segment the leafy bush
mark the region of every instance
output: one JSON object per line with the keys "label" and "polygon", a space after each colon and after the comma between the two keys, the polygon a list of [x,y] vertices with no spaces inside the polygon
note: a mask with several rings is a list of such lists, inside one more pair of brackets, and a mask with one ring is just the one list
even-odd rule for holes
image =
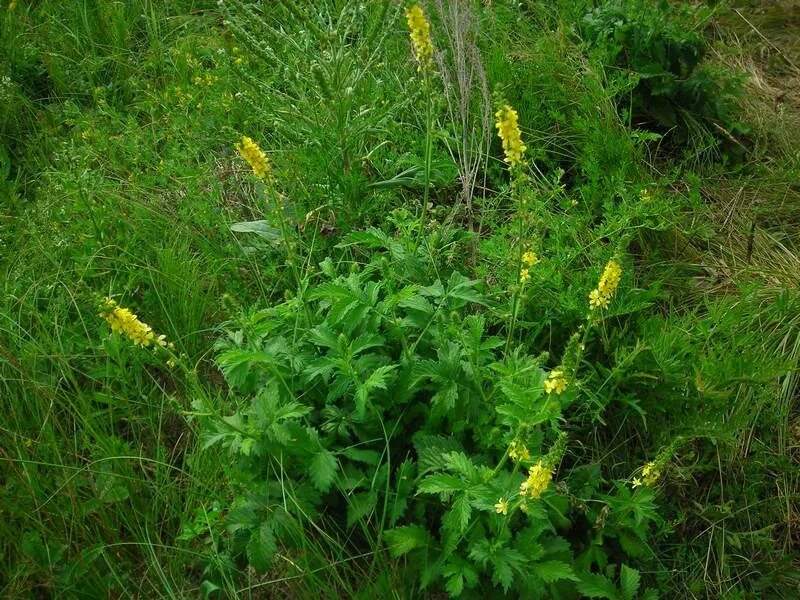
{"label": "leafy bush", "polygon": [[662,132],[671,131],[676,143],[685,143],[695,134],[705,132],[727,141],[732,134],[744,133],[743,127],[736,119],[732,99],[740,88],[740,81],[730,74],[716,71],[707,64],[708,43],[699,30],[711,11],[683,4],[676,5],[663,0],[657,3],[634,0],[612,0],[601,5],[585,15],[580,27],[582,37],[590,50],[610,71],[611,79],[621,78],[628,83],[618,92],[617,102],[637,127],[650,127]]}
{"label": "leafy bush", "polygon": [[[658,521],[651,488],[629,489],[625,482],[603,483],[599,465],[571,465],[556,487],[547,485],[567,449],[562,416],[580,397],[575,383],[581,351],[577,334],[569,344],[561,368],[571,382],[561,394],[547,386],[556,370],[546,368],[547,354],[535,356],[491,332],[493,304],[478,283],[455,270],[435,272],[427,256],[464,241],[444,235],[423,252],[415,252],[413,238],[395,238],[375,229],[348,236],[339,246],[362,255],[371,249],[366,265],[322,262],[322,275],[304,295],[246,316],[220,343],[219,363],[233,392],[248,401],[234,415],[206,417],[206,444],[222,444],[236,460],[237,479],[247,490],[225,520],[234,545],[257,569],[267,569],[279,545],[297,553],[301,538],[320,525],[327,532],[342,531],[342,543],[381,539],[393,557],[406,555],[423,588],[442,584],[453,597],[469,589],[491,593],[492,585],[525,597],[551,597],[560,590],[613,588],[610,579],[589,573],[589,566],[648,555],[647,535]],[[527,471],[545,473],[541,498],[520,492]],[[619,541],[618,550],[589,532],[602,519],[603,536]],[[623,567],[622,586],[632,588],[633,570]],[[208,405],[197,403],[197,414],[215,415]]]}

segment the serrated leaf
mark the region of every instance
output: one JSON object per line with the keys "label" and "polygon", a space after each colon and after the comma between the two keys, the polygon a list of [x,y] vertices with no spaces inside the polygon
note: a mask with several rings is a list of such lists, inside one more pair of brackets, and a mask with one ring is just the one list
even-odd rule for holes
{"label": "serrated leaf", "polygon": [[469,525],[472,512],[472,508],[466,493],[461,493],[455,499],[450,509],[445,515],[443,519],[443,524],[446,528],[463,533]]}
{"label": "serrated leaf", "polygon": [[576,587],[580,593],[589,598],[605,598],[609,600],[621,600],[615,585],[607,578],[601,574],[585,573],[579,576]]}
{"label": "serrated leaf", "polygon": [[620,577],[620,587],[622,594],[624,600],[634,600],[635,597],[639,588],[641,577],[639,571],[623,564],[621,568]]}
{"label": "serrated leaf", "polygon": [[465,489],[465,483],[460,479],[452,475],[439,473],[428,476],[419,483],[417,490],[417,494],[424,493],[451,493]]}
{"label": "serrated leaf", "polygon": [[377,451],[352,447],[342,450],[342,454],[348,458],[355,461],[364,463],[370,466],[376,466],[379,460],[380,455]]}
{"label": "serrated leaf", "polygon": [[544,581],[549,584],[562,579],[577,580],[570,565],[561,561],[555,560],[549,560],[531,564],[532,571]]}
{"label": "serrated leaf", "polygon": [[393,557],[397,558],[417,548],[425,547],[428,543],[430,537],[427,531],[423,527],[416,525],[407,525],[384,531],[383,536],[386,542],[388,548]]}
{"label": "serrated leaf", "polygon": [[326,449],[322,449],[314,455],[309,468],[309,473],[313,484],[316,489],[323,493],[328,491],[336,475],[338,464],[334,455]]}
{"label": "serrated leaf", "polygon": [[463,591],[464,587],[464,576],[460,573],[456,573],[447,579],[445,586],[446,591],[450,597],[456,597],[460,596]]}
{"label": "serrated leaf", "polygon": [[246,548],[247,556],[251,566],[259,572],[264,572],[269,568],[272,558],[277,550],[277,546],[274,534],[270,525],[264,522],[258,529],[252,532],[251,536]]}
{"label": "serrated leaf", "polygon": [[364,493],[354,494],[348,497],[347,516],[347,526],[351,527],[360,520],[369,514],[374,510],[377,503],[377,493],[372,491]]}

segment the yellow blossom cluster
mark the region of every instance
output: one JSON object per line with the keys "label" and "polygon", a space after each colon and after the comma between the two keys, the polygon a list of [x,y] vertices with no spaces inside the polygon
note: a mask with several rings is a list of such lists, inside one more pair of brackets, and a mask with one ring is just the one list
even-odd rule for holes
{"label": "yellow blossom cluster", "polygon": [[406,9],[406,16],[415,57],[418,63],[418,71],[422,71],[430,66],[431,60],[433,56],[433,46],[430,35],[430,25],[426,17],[422,8],[419,4],[414,4]]}
{"label": "yellow blossom cluster", "polygon": [[530,251],[525,251],[522,256],[522,263],[527,266],[533,266],[539,262],[539,258],[534,252]]}
{"label": "yellow blossom cluster", "polygon": [[520,443],[516,441],[512,441],[509,447],[509,456],[512,460],[520,462],[529,460],[531,457],[530,453],[528,449],[524,444]]}
{"label": "yellow blossom cluster", "polygon": [[555,369],[549,373],[548,378],[544,383],[544,388],[546,393],[550,394],[554,392],[559,395],[565,391],[568,385],[568,381],[563,370],[561,369]]}
{"label": "yellow blossom cluster", "polygon": [[642,474],[645,485],[653,486],[661,476],[661,472],[659,468],[651,461],[644,465],[642,470]]}
{"label": "yellow blossom cluster", "polygon": [[523,156],[527,148],[522,142],[521,133],[519,128],[517,111],[508,105],[504,105],[495,113],[497,130],[502,142],[502,146],[505,154],[505,161],[511,168],[523,164]]}
{"label": "yellow blossom cluster", "polygon": [[519,495],[532,499],[538,499],[547,488],[552,478],[552,469],[546,467],[540,459],[534,466],[530,467],[528,477],[520,486]]}
{"label": "yellow blossom cluster", "polygon": [[613,259],[607,263],[599,281],[598,287],[589,294],[589,304],[591,309],[608,307],[611,299],[615,293],[620,281],[622,270],[621,265]]}
{"label": "yellow blossom cluster", "polygon": [[119,332],[127,337],[137,345],[144,347],[152,346],[159,346],[163,347],[167,346],[164,335],[156,335],[150,326],[142,322],[133,312],[126,308],[120,307],[112,298],[106,298],[101,305],[101,310],[99,315],[107,321],[113,332]]}
{"label": "yellow blossom cluster", "polygon": [[243,136],[240,142],[236,144],[236,148],[241,157],[251,166],[255,175],[262,180],[266,180],[271,179],[272,169],[269,159],[257,144],[249,137]]}
{"label": "yellow blossom cluster", "polygon": [[498,502],[494,506],[497,514],[507,515],[508,513],[509,504],[507,500],[501,497]]}

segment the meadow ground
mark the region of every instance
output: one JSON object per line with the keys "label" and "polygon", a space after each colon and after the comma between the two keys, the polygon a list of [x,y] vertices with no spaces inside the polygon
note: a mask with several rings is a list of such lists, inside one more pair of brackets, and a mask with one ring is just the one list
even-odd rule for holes
{"label": "meadow ground", "polygon": [[800,2],[739,0],[713,6],[646,1],[430,0],[406,4],[392,1],[0,0],[0,596],[12,598],[441,598],[796,598],[800,593],[800,409]]}

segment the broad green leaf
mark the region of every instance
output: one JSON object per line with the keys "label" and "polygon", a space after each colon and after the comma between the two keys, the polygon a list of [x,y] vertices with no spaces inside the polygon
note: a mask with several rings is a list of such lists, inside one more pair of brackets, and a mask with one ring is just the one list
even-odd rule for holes
{"label": "broad green leaf", "polygon": [[417,490],[417,494],[426,493],[451,493],[465,489],[465,483],[460,479],[454,476],[446,474],[435,474],[428,476],[419,483]]}
{"label": "broad green leaf", "polygon": [[531,570],[538,576],[547,583],[552,583],[561,579],[577,580],[570,565],[561,561],[555,560],[549,560],[531,564]]}
{"label": "broad green leaf", "polygon": [[580,593],[589,598],[605,598],[609,600],[622,600],[614,584],[607,578],[600,574],[588,573],[580,574],[576,587]]}
{"label": "broad green leaf", "polygon": [[315,488],[322,492],[328,491],[337,473],[338,464],[334,455],[329,450],[321,449],[313,458],[310,465],[309,472],[312,482]]}
{"label": "broad green leaf", "polygon": [[251,566],[259,572],[265,572],[269,567],[272,559],[277,549],[277,546],[274,534],[270,525],[264,522],[258,529],[252,532],[251,536],[246,548],[247,556]]}
{"label": "broad green leaf", "polygon": [[620,575],[620,587],[622,592],[623,600],[634,600],[640,584],[640,572],[626,565],[622,565]]}
{"label": "broad green leaf", "polygon": [[263,220],[257,220],[255,221],[241,222],[235,223],[230,226],[230,230],[239,233],[253,233],[273,243],[282,241],[282,237],[279,230],[269,225]]}
{"label": "broad green leaf", "polygon": [[430,537],[427,531],[422,527],[418,525],[407,525],[384,531],[383,536],[386,542],[388,548],[393,557],[397,558],[417,548],[425,547],[428,544]]}
{"label": "broad green leaf", "polygon": [[347,498],[347,523],[348,527],[352,527],[360,520],[374,511],[377,503],[377,493],[374,491],[364,493],[354,494]]}

